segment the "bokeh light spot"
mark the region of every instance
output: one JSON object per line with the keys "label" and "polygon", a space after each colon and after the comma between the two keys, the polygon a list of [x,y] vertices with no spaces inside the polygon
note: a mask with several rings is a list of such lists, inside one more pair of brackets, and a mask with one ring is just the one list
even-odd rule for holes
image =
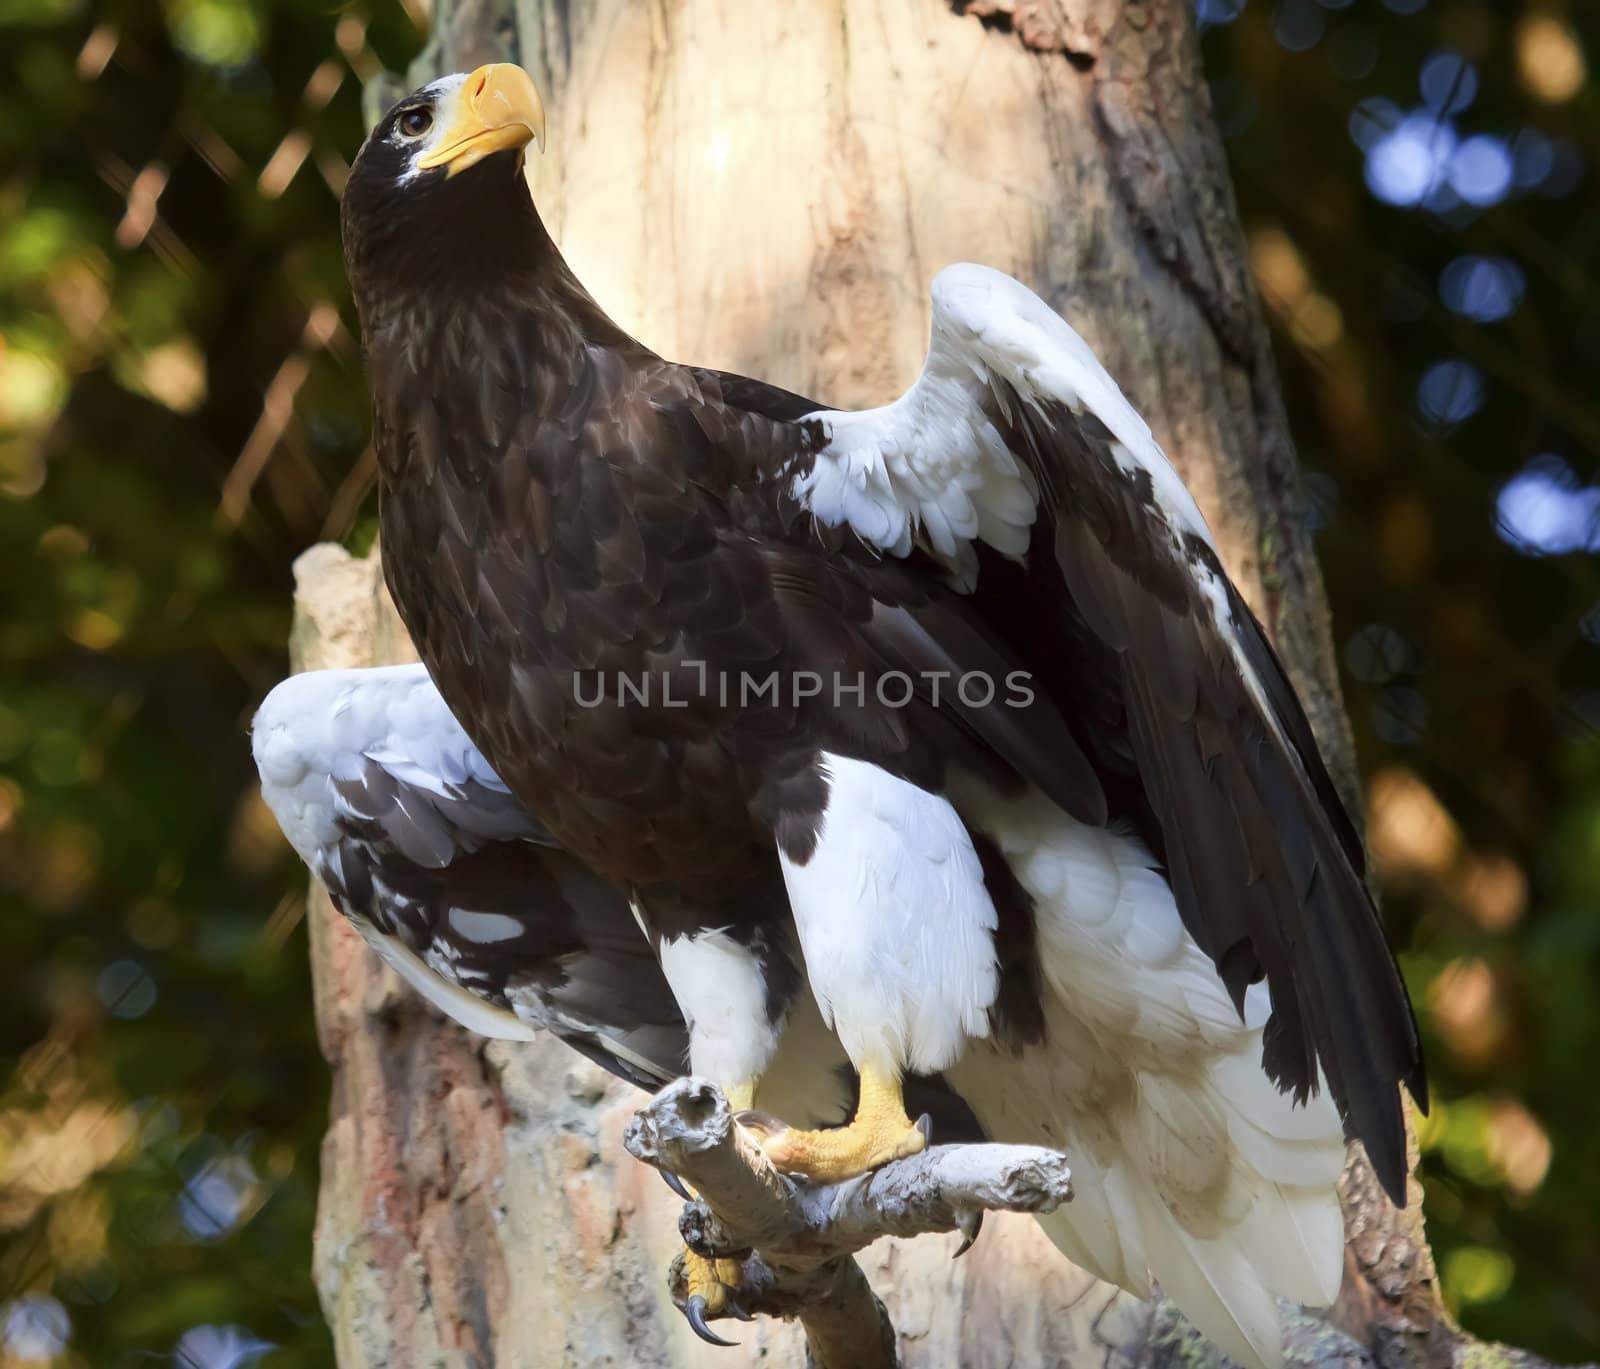
{"label": "bokeh light spot", "polygon": [[[1456,1057],[1469,1063],[1490,1059],[1504,1038],[1510,1022],[1494,971],[1482,957],[1468,956],[1454,959],[1443,968],[1428,991],[1427,1005],[1437,1030]],[[1491,1183],[1497,1178],[1495,1165],[1487,1152],[1484,1115],[1481,1109],[1455,1108],[1451,1112],[1443,1140],[1452,1168],[1477,1182]]]}
{"label": "bokeh light spot", "polygon": [[1420,71],[1419,83],[1424,102],[1430,110],[1442,115],[1458,113],[1470,106],[1477,94],[1478,79],[1475,67],[1457,52],[1441,51],[1428,56]]}
{"label": "bokeh light spot", "polygon": [[31,756],[32,769],[36,778],[46,785],[62,788],[76,784],[82,777],[82,753],[79,737],[66,729],[49,728],[40,732],[34,739]]}
{"label": "bokeh light spot", "polygon": [[67,636],[80,645],[92,651],[106,651],[120,641],[124,633],[124,626],[108,613],[96,608],[86,608],[72,613],[62,628]]}
{"label": "bokeh light spot", "polygon": [[1368,151],[1365,168],[1366,184],[1378,199],[1396,206],[1414,206],[1423,202],[1450,164],[1457,142],[1453,128],[1426,112],[1416,112],[1405,117],[1386,135],[1374,141]]}
{"label": "bokeh light spot", "polygon": [[254,55],[260,42],[259,24],[251,8],[238,0],[183,0],[174,9],[169,21],[174,43],[198,61],[217,67],[237,67]]}
{"label": "bokeh light spot", "polygon": [[1322,7],[1313,0],[1280,0],[1274,19],[1274,32],[1279,44],[1287,50],[1295,52],[1309,51],[1322,39],[1325,30],[1326,14]]}
{"label": "bokeh light spot", "polygon": [[1521,129],[1514,137],[1511,144],[1514,183],[1520,188],[1531,189],[1543,183],[1553,170],[1555,163],[1555,152],[1552,140],[1540,130],[1531,127]]}
{"label": "bokeh light spot", "polygon": [[182,1335],[173,1353],[173,1360],[178,1369],[248,1369],[277,1347],[239,1326],[206,1324],[192,1327]]}
{"label": "bokeh light spot", "polygon": [[1480,133],[1459,143],[1449,161],[1449,179],[1451,187],[1465,201],[1479,207],[1491,206],[1503,200],[1512,186],[1513,166],[1511,152],[1503,139]]}
{"label": "bokeh light spot", "polygon": [[67,388],[66,377],[54,360],[41,354],[10,346],[0,348],[0,428],[38,428],[53,418],[64,401]]}
{"label": "bokeh light spot", "polygon": [[1479,322],[1501,321],[1514,313],[1522,300],[1526,285],[1525,274],[1513,260],[1499,256],[1464,255],[1447,264],[1440,276],[1440,294],[1444,303],[1452,312]]}
{"label": "bokeh light spot", "polygon": [[255,1210],[259,1181],[248,1160],[241,1156],[227,1154],[206,1162],[187,1179],[179,1196],[178,1212],[185,1229],[196,1239],[205,1242],[219,1240],[231,1232]]}
{"label": "bokeh light spot", "polygon": [[1415,400],[1417,412],[1425,426],[1437,432],[1447,431],[1474,415],[1482,407],[1485,397],[1485,383],[1481,372],[1469,362],[1455,359],[1436,362],[1424,372],[1417,385]]}
{"label": "bokeh light spot", "polygon": [[1554,1151],[1548,1132],[1538,1119],[1518,1100],[1506,1097],[1496,1102],[1487,1121],[1488,1149],[1503,1173],[1506,1184],[1517,1193],[1525,1195],[1535,1192],[1545,1180]]}
{"label": "bokeh light spot", "polygon": [[71,1336],[71,1319],[65,1307],[56,1299],[46,1294],[32,1293],[13,1299],[5,1304],[0,1319],[0,1341],[8,1356],[24,1363],[48,1363],[61,1354]]}
{"label": "bokeh light spot", "polygon": [[1537,188],[1539,194],[1547,198],[1561,198],[1571,193],[1578,185],[1582,177],[1584,164],[1582,155],[1576,145],[1563,138],[1551,139],[1551,167]]}
{"label": "bokeh light spot", "polygon": [[1368,684],[1386,684],[1398,676],[1414,672],[1417,667],[1417,656],[1410,644],[1398,631],[1384,624],[1374,623],[1355,631],[1346,642],[1344,657],[1347,668],[1356,679]]}
{"label": "bokeh light spot", "polygon": [[102,1003],[113,1017],[129,1020],[143,1016],[155,1003],[158,995],[155,983],[141,965],[132,960],[121,960],[106,966],[97,979],[97,993]]}
{"label": "bokeh light spot", "polygon": [[1447,1295],[1459,1304],[1483,1303],[1498,1300],[1510,1289],[1516,1269],[1510,1257],[1500,1250],[1482,1246],[1464,1246],[1448,1253],[1443,1263],[1443,1275]]}
{"label": "bokeh light spot", "polygon": [[1197,0],[1197,21],[1202,28],[1230,23],[1237,19],[1245,8],[1246,0]]}
{"label": "bokeh light spot", "polygon": [[163,949],[172,945],[177,941],[181,926],[177,913],[167,901],[152,896],[137,900],[128,910],[124,923],[130,937],[141,946],[151,949]]}
{"label": "bokeh light spot", "polygon": [[1600,487],[1581,485],[1576,474],[1560,456],[1547,453],[1536,457],[1500,489],[1496,503],[1498,536],[1519,551],[1531,555],[1557,555],[1600,550]]}
{"label": "bokeh light spot", "polygon": [[1575,33],[1565,20],[1554,14],[1540,13],[1527,16],[1518,27],[1516,38],[1518,72],[1523,86],[1537,99],[1550,105],[1567,102],[1582,89],[1587,76],[1585,56]]}
{"label": "bokeh light spot", "polygon": [[205,356],[191,339],[179,338],[154,348],[143,355],[138,366],[138,374],[143,390],[166,407],[178,413],[193,413],[200,407],[208,393]]}

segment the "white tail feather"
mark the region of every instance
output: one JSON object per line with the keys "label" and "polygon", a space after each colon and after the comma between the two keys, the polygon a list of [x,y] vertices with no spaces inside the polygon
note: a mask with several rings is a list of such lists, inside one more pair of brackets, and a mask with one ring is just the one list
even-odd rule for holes
{"label": "white tail feather", "polygon": [[995,1140],[1053,1143],[1068,1152],[1078,1197],[1041,1223],[1066,1256],[1099,1277],[1146,1297],[1154,1279],[1206,1336],[1249,1369],[1276,1369],[1283,1362],[1277,1298],[1324,1306],[1337,1296],[1343,1264],[1343,1229],[1335,1184],[1343,1159],[1342,1127],[1325,1089],[1301,1108],[1279,1092],[1261,1071],[1261,1032],[1269,1007],[1263,986],[1251,989],[1242,1023],[1211,964],[1183,929],[1170,890],[1143,847],[1131,837],[1080,827],[1038,795],[1011,801],[973,793],[957,802],[966,821],[995,840],[1035,904],[1045,995],[1044,1042],[1013,1053],[999,1043],[975,1043],[948,1076]]}
{"label": "white tail feather", "polygon": [[1186,1232],[1154,1195],[1146,1191],[1142,1205],[1146,1246],[1151,1251],[1152,1273],[1162,1288],[1205,1335],[1239,1363],[1252,1369],[1274,1369],[1284,1361],[1277,1301],[1235,1239],[1224,1238],[1201,1242]]}
{"label": "white tail feather", "polygon": [[[1311,1307],[1328,1307],[1338,1298],[1344,1266],[1344,1229],[1341,1209],[1327,1188],[1296,1189],[1276,1185],[1258,1202],[1241,1230],[1240,1245],[1248,1251],[1261,1277],[1277,1294]],[[1270,1265],[1263,1267],[1261,1252],[1269,1252]]]}

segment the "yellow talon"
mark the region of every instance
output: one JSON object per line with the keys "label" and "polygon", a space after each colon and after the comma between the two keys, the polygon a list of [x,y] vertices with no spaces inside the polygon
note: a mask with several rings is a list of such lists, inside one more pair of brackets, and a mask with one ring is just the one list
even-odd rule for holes
{"label": "yellow talon", "polygon": [[688,1295],[705,1297],[708,1315],[719,1315],[725,1313],[733,1292],[742,1281],[743,1265],[739,1259],[708,1259],[685,1246],[684,1255]]}
{"label": "yellow talon", "polygon": [[[747,1114],[745,1122],[779,1170],[801,1174],[817,1183],[835,1183],[864,1174],[891,1161],[920,1153],[927,1145],[926,1131],[911,1121],[905,1111],[900,1076],[868,1067],[861,1070],[859,1100],[852,1123],[838,1130],[799,1131],[751,1114],[755,1091],[754,1080],[725,1087],[727,1101],[734,1115]],[[734,1258],[709,1259],[685,1247],[683,1265],[686,1293],[684,1310],[691,1327],[700,1338],[716,1345],[731,1345],[709,1329],[708,1320],[728,1316],[750,1320],[734,1297],[743,1280],[743,1261]]]}
{"label": "yellow talon", "polygon": [[861,1070],[859,1101],[854,1118],[847,1127],[825,1131],[770,1130],[758,1125],[752,1126],[766,1154],[781,1171],[800,1174],[815,1183],[837,1183],[871,1171],[894,1160],[920,1153],[927,1145],[926,1131],[911,1121],[905,1111],[900,1077],[868,1067]]}
{"label": "yellow talon", "polygon": [[734,1344],[714,1334],[707,1324],[709,1319],[727,1316],[751,1320],[735,1300],[734,1293],[743,1278],[743,1263],[737,1259],[708,1259],[685,1246],[683,1257],[687,1293],[686,1314],[691,1327],[700,1338],[715,1345],[726,1346]]}

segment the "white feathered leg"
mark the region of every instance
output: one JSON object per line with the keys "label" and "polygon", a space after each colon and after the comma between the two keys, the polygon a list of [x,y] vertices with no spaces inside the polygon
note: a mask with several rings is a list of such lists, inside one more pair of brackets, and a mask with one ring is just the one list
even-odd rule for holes
{"label": "white feathered leg", "polygon": [[828,797],[814,849],[803,862],[782,853],[782,867],[811,985],[824,1021],[833,1028],[861,1078],[860,1101],[852,1125],[837,1132],[775,1134],[766,1145],[778,1165],[836,1182],[921,1149],[926,1140],[905,1115],[900,1077],[908,1069],[932,1074],[953,1062],[971,1038],[985,1036],[998,981],[993,938],[996,918],[968,832],[949,802],[864,762],[825,754]]}

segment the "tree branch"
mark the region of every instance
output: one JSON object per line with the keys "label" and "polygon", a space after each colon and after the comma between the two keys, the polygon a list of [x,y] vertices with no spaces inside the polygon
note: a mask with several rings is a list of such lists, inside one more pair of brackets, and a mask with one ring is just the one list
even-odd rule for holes
{"label": "tree branch", "polygon": [[[778,1172],[750,1134],[736,1125],[724,1094],[704,1079],[690,1077],[670,1083],[637,1112],[624,1131],[624,1145],[634,1157],[693,1185],[701,1196],[685,1206],[679,1225],[688,1247],[708,1257],[745,1259],[736,1301],[747,1311],[801,1319],[814,1365],[893,1369],[897,1362],[893,1327],[852,1256],[884,1236],[909,1237],[960,1230],[971,1244],[987,1211],[1049,1213],[1073,1197],[1069,1169],[1063,1155],[1045,1148],[995,1144],[936,1147],[841,1184],[816,1187],[796,1183]],[[686,1294],[681,1261],[673,1266],[671,1281],[674,1300],[683,1308]]]}

